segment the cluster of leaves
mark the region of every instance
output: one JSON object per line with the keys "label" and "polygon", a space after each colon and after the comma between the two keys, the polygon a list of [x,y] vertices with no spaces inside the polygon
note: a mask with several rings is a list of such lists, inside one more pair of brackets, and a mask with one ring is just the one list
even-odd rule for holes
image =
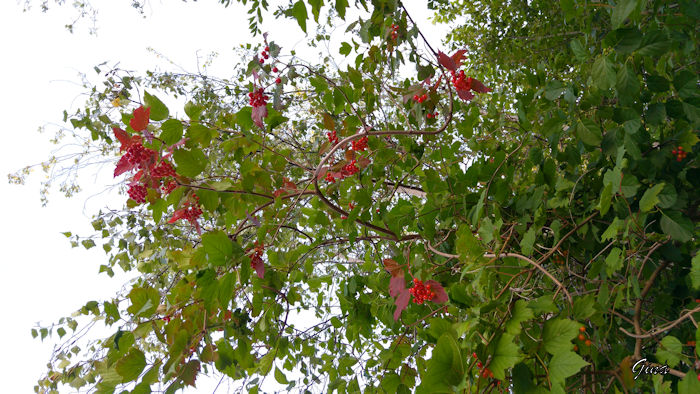
{"label": "cluster of leaves", "polygon": [[[469,15],[465,24],[451,33],[454,55],[417,49],[423,36],[399,1],[358,1],[372,14],[350,23],[351,41],[340,44],[340,54],[350,58],[345,70],[293,60],[284,63],[284,83],[265,84],[278,76],[251,51],[236,80],[221,81],[222,90],[202,82],[185,109],[188,119],[173,119],[161,101],[147,95],[150,114],[148,150],[161,151],[186,137],[173,156],[179,187],[166,196],[150,194],[146,203],[125,213],[100,215],[94,223],[110,256],[109,273],[115,265],[143,274],[125,295],[103,302],[90,301],[81,311],[116,327],[115,334],[91,347],[88,361],[74,360],[81,349],[58,348],[49,372],[37,388],[94,385],[106,393],[121,389],[147,393],[157,383],[171,391],[194,383],[200,372],[212,366],[254,393],[274,367],[277,382],[302,391],[317,387],[342,392],[435,392],[512,390],[519,393],[564,393],[579,389],[692,393],[700,391],[696,373],[700,278],[698,246],[700,92],[697,66],[700,10],[695,1],[621,0],[611,5],[572,0],[516,2],[491,1],[429,2],[446,22]],[[94,90],[94,105],[76,127],[92,125],[94,140],[112,143],[99,107],[115,97]],[[166,224],[167,218],[194,195],[202,206],[201,237],[190,225]],[[317,22],[324,2],[300,0],[276,15],[294,18],[305,32],[312,17]],[[368,144],[358,171],[338,182],[325,182],[325,174],[358,161],[349,145],[365,137]],[[671,367],[671,375],[634,378],[631,365],[642,356]],[[263,85],[273,100],[255,118],[246,96]],[[128,81],[185,95],[179,78]],[[314,310],[319,324],[301,328],[294,320],[294,309]],[[398,77],[398,64],[413,63],[415,75]],[[429,279],[422,283],[410,292],[405,281],[410,277]],[[344,19],[348,3],[336,0],[334,10]],[[277,59],[282,48],[269,41],[270,55]],[[288,380],[283,370],[301,373],[303,378]],[[115,123],[130,124],[131,108]],[[74,319],[61,322],[76,330]],[[679,146],[687,155],[677,161]],[[411,294],[422,302],[408,303]],[[49,335],[46,327],[34,334]]]}

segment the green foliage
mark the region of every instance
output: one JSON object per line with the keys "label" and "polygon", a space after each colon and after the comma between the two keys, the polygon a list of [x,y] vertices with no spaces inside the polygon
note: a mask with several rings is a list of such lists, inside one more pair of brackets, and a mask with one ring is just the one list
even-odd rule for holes
{"label": "green foliage", "polygon": [[[330,392],[493,392],[507,388],[517,392],[576,392],[582,385],[595,392],[696,392],[694,342],[700,333],[691,322],[700,319],[699,203],[700,99],[698,53],[700,10],[695,2],[623,0],[603,4],[578,1],[429,1],[438,21],[461,21],[448,37],[453,50],[438,58],[437,40],[418,30],[399,1],[361,1],[367,12],[360,17],[347,1],[300,0],[283,4],[275,16],[294,20],[315,45],[337,48],[347,65],[339,67],[329,57],[310,64],[287,58],[273,36],[266,37],[270,55],[285,72],[283,83],[275,84],[268,62],[236,64],[236,78],[221,80],[152,72],[148,78],[110,75],[104,91],[95,88],[87,108],[70,119],[76,129],[86,128],[104,153],[118,150],[110,127],[125,127],[135,107],[122,107],[111,117],[101,112],[117,84],[125,85],[122,95],[138,103],[138,92],[177,91],[193,86],[184,109],[187,119],[176,119],[155,95],[144,93],[143,104],[151,108],[149,129],[156,138],[144,145],[155,152],[154,161],[172,160],[177,175],[158,178],[148,170],[127,180],[149,186],[145,203],[130,200],[124,213],[100,213],[93,224],[97,235],[90,238],[64,233],[75,246],[94,247],[100,236],[110,261],[99,269],[109,274],[116,265],[141,276],[112,301],[88,302],[78,313],[102,318],[118,332],[94,347],[60,349],[37,389],[55,389],[60,383],[112,392],[139,385],[138,390],[195,385],[200,370],[216,370],[252,393],[264,376],[300,393],[311,386]],[[631,377],[632,361],[643,357],[675,369],[673,375]],[[464,71],[476,93],[478,81],[493,90],[466,100],[445,64]],[[418,303],[405,284],[416,277],[446,298]],[[311,19],[336,27],[342,24],[349,19],[343,43],[334,43]],[[258,32],[266,2],[251,1],[251,32]],[[263,87],[270,101],[252,108],[248,94]],[[59,337],[78,329],[74,319],[63,318]],[[53,329],[37,326],[31,335],[45,339]],[[259,48],[242,49],[241,60],[259,56]],[[314,320],[297,320],[296,310],[313,311]],[[435,49],[424,50],[423,35]],[[166,193],[166,181],[176,188]]]}

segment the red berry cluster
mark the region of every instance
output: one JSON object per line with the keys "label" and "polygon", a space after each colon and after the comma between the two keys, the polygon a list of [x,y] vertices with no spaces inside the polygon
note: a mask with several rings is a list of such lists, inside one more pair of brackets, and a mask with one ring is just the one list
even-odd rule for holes
{"label": "red berry cluster", "polygon": [[419,96],[417,94],[413,96],[413,100],[419,103],[422,103],[427,100],[427,94],[423,94]]}
{"label": "red berry cluster", "polygon": [[331,131],[333,132],[328,132],[327,135],[329,141],[331,145],[334,145],[338,143],[338,139],[336,131]]}
{"label": "red berry cluster", "polygon": [[162,189],[163,194],[168,194],[178,187],[178,183],[174,180],[172,180],[166,184],[161,186],[161,191]]}
{"label": "red berry cluster", "polygon": [[462,90],[471,90],[472,84],[473,79],[471,77],[465,78],[464,70],[460,70],[459,74],[455,73],[455,71],[452,71],[452,82],[455,88]]}
{"label": "red berry cluster", "polygon": [[330,171],[326,173],[325,180],[332,183],[335,183],[335,178],[331,173]]}
{"label": "red berry cluster", "polygon": [[437,117],[438,116],[438,112],[433,112],[435,113],[427,113],[426,116],[427,119],[432,119]]}
{"label": "red berry cluster", "polygon": [[144,203],[146,200],[147,192],[147,188],[143,185],[136,183],[132,183],[129,188],[127,192],[129,197],[138,203]]}
{"label": "red berry cluster", "polygon": [[173,178],[176,174],[174,169],[170,162],[164,160],[159,163],[151,168],[151,175],[156,178],[167,177],[169,176]]}
{"label": "red berry cluster", "polygon": [[202,211],[197,203],[192,204],[194,203],[187,202],[186,205],[183,217],[185,219],[192,223],[197,221],[196,220],[202,215]]}
{"label": "red berry cluster", "polygon": [[249,95],[250,101],[249,99],[249,104],[254,107],[266,106],[266,101],[269,97],[266,95],[264,95],[264,91],[263,88],[259,88],[253,92],[250,92]]}
{"label": "red berry cluster", "polygon": [[349,210],[353,210],[355,206],[355,203],[354,205],[351,201],[349,204],[348,202],[348,206]]}
{"label": "red berry cluster", "polygon": [[[582,325],[579,329],[580,334],[578,336],[578,340],[584,342],[585,346],[591,346],[592,342],[591,340],[586,338],[584,334],[586,330],[587,329],[583,326]],[[574,351],[578,351],[578,346],[574,344]]]}
{"label": "red berry cluster", "polygon": [[359,168],[356,165],[356,160],[353,159],[350,163],[344,166],[341,172],[344,176],[350,176],[358,172],[359,172]]}
{"label": "red berry cluster", "polygon": [[351,149],[355,151],[363,151],[367,148],[368,140],[368,136],[364,136],[357,140],[352,141],[352,147]]}
{"label": "red berry cluster", "polygon": [[684,151],[682,146],[678,146],[676,149],[672,150],[672,154],[676,156],[676,160],[679,162],[681,161],[687,156],[687,152]]}
{"label": "red berry cluster", "polygon": [[391,27],[392,28],[391,37],[392,40],[396,40],[398,37],[398,32],[399,26],[395,24],[392,24]]}
{"label": "red berry cluster", "polygon": [[126,161],[131,165],[136,166],[140,169],[146,168],[151,158],[155,157],[156,153],[154,150],[146,148],[139,142],[137,142],[129,146],[127,150],[122,159]]}
{"label": "red berry cluster", "polygon": [[266,46],[261,54],[261,58],[260,56],[259,61],[260,64],[264,64],[265,60],[269,58],[269,46]]}
{"label": "red berry cluster", "polygon": [[[479,370],[479,375],[484,378],[493,378],[494,376],[492,371],[487,368],[485,368],[483,364],[478,358],[476,352],[472,353],[472,357],[477,360],[477,364],[476,365]],[[497,384],[500,384],[500,381],[497,381]]]}
{"label": "red berry cluster", "polygon": [[413,301],[417,304],[423,304],[426,300],[430,301],[435,297],[435,293],[431,291],[431,285],[424,285],[422,281],[416,278],[413,278],[414,286],[408,290],[414,297]]}

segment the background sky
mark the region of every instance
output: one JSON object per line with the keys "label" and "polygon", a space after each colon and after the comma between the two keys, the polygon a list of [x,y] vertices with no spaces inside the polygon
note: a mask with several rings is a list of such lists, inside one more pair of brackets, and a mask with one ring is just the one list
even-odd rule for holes
{"label": "background sky", "polygon": [[[80,108],[84,98],[79,73],[85,73],[94,83],[98,81],[92,67],[103,62],[140,73],[148,69],[197,71],[210,52],[218,52],[218,57],[205,73],[221,77],[231,76],[232,64],[238,62],[231,49],[247,42],[258,43],[261,38],[252,38],[247,29],[246,13],[235,4],[227,9],[213,1],[188,2],[174,1],[149,2],[144,19],[125,1],[92,1],[99,8],[97,36],[86,33],[90,23],[85,20],[72,35],[63,27],[75,16],[71,6],[55,7],[44,15],[37,9],[24,13],[20,4],[6,0],[0,2],[0,89],[0,137],[0,193],[1,198],[0,253],[4,282],[0,288],[0,305],[3,313],[0,334],[5,346],[0,362],[0,392],[13,393],[32,392],[37,379],[44,373],[54,345],[59,342],[57,335],[42,341],[31,338],[30,331],[39,321],[46,325],[72,313],[90,300],[104,300],[112,297],[131,277],[116,270],[113,278],[98,273],[99,265],[107,263],[107,258],[100,246],[91,249],[73,248],[62,232],[66,231],[87,236],[93,234],[90,217],[100,209],[122,209],[127,198],[118,194],[112,174],[113,165],[90,168],[81,173],[80,182],[83,191],[68,200],[55,188],[49,196],[48,207],[41,207],[39,188],[46,175],[38,167],[21,186],[8,184],[4,177],[27,165],[43,162],[59,147],[48,142],[62,124],[63,109],[71,113]],[[281,44],[285,53],[294,48],[303,59],[314,60],[314,53],[304,49],[305,37],[294,20],[275,20],[270,16],[263,23],[262,30],[271,32],[269,38]],[[434,47],[438,46],[447,28],[433,26],[425,19],[430,15],[423,2],[411,1],[407,7]],[[198,392],[212,392],[219,379],[198,379]],[[170,107],[171,116],[184,117],[182,107]],[[149,46],[171,60],[175,65],[149,51]],[[333,37],[341,40],[345,29],[338,29]],[[227,384],[222,384],[217,392],[227,392]],[[41,125],[46,129],[42,135],[36,131]],[[70,147],[58,153],[70,153]]]}

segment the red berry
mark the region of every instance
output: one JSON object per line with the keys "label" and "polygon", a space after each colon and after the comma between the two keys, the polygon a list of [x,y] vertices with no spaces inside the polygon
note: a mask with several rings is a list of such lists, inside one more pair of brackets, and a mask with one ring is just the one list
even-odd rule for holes
{"label": "red berry", "polygon": [[473,359],[474,358],[478,358],[477,354],[474,352],[472,354]]}
{"label": "red berry", "polygon": [[269,46],[267,46],[263,49],[267,52],[271,51],[270,50]]}
{"label": "red berry", "polygon": [[477,368],[481,369],[483,365],[480,361],[478,362],[477,363]]}
{"label": "red berry", "polygon": [[271,70],[276,73],[279,71],[277,67],[275,67]]}
{"label": "red berry", "polygon": [[592,342],[590,339],[588,339],[585,341],[585,345],[587,346],[591,346]]}
{"label": "red berry", "polygon": [[260,58],[259,61],[260,64],[263,64],[264,63],[264,59],[262,58]]}
{"label": "red berry", "polygon": [[277,77],[279,78],[276,78],[275,83],[277,84],[281,84],[281,78]]}
{"label": "red berry", "polygon": [[424,94],[421,96],[421,100],[424,101],[427,99],[427,95],[425,94]]}
{"label": "red berry", "polygon": [[586,328],[583,326],[582,325],[579,329],[580,332],[582,333],[586,331]]}
{"label": "red berry", "polygon": [[419,101],[419,97],[417,94],[413,96],[413,100],[415,101]]}
{"label": "red berry", "polygon": [[583,341],[585,338],[586,337],[582,334],[579,334],[578,337],[579,340]]}

